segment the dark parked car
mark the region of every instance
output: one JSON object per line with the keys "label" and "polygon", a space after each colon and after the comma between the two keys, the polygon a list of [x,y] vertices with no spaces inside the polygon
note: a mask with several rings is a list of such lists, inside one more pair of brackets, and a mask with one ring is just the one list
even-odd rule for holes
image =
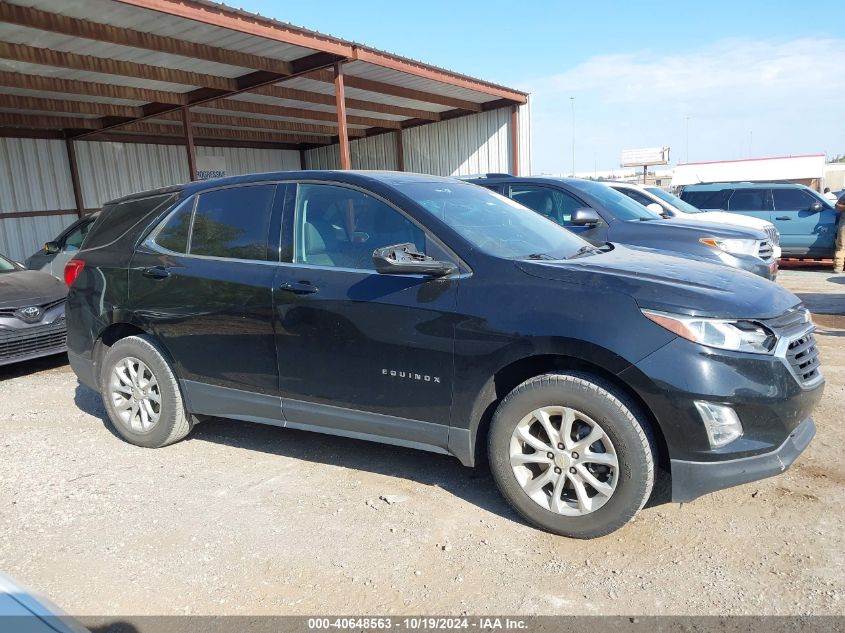
{"label": "dark parked car", "polygon": [[833,253],[836,230],[837,214],[831,202],[813,190],[803,185],[784,183],[715,183],[686,186],[679,197],[701,209],[719,209],[771,221],[779,232],[783,256],[795,258],[830,258]]}
{"label": "dark parked car", "polygon": [[687,257],[695,257],[748,271],[771,280],[776,279],[777,263],[769,236],[761,230],[713,223],[703,226],[699,221],[676,218],[666,219],[623,194],[600,182],[571,178],[514,177],[502,174],[494,174],[481,178],[472,178],[467,180],[508,197],[542,214],[595,244],[611,242],[663,250]]}
{"label": "dark parked car", "polygon": [[63,278],[64,268],[66,264],[79,249],[89,229],[95,220],[98,214],[95,213],[84,217],[74,222],[64,230],[53,240],[45,243],[44,247],[30,256],[26,261],[26,267],[31,270],[40,270],[48,273],[59,279]]}
{"label": "dark parked car", "polygon": [[649,497],[658,463],[671,470],[673,499],[685,502],[713,490],[778,474],[796,459],[816,433],[811,414],[824,386],[808,313],[793,294],[757,276],[721,266],[609,243],[599,248],[527,208],[488,190],[456,180],[403,173],[305,171],[233,177],[138,194],[107,204],[77,255],[67,266],[70,363],[82,382],[101,393],[109,417],[122,438],[139,446],[160,447],[185,437],[196,422],[209,415],[355,437],[450,454],[472,467],[486,453],[502,495],[531,523],[560,534],[591,538],[614,531],[633,517]]}
{"label": "dark parked car", "polygon": [[27,270],[21,265],[0,255],[0,365],[66,352],[65,301],[67,290],[65,284],[43,272]]}

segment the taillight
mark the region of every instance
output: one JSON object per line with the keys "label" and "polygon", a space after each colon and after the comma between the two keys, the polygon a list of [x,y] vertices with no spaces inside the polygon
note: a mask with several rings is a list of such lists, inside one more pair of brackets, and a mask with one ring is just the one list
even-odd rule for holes
{"label": "taillight", "polygon": [[64,269],[64,279],[67,286],[71,287],[85,266],[85,262],[80,259],[71,259],[66,265]]}

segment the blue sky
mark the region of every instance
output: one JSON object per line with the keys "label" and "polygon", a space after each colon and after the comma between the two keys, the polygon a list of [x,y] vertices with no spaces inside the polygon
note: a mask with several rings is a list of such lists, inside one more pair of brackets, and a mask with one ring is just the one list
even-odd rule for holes
{"label": "blue sky", "polygon": [[570,96],[575,96],[576,171],[617,168],[621,149],[667,145],[672,148],[672,162],[695,161],[820,152],[845,154],[845,4],[839,0],[799,2],[768,1],[652,2],[466,2],[433,0],[423,3],[381,2],[361,0],[280,3],[267,0],[240,0],[242,8],[532,93],[532,170],[536,173],[568,172],[572,169]]}

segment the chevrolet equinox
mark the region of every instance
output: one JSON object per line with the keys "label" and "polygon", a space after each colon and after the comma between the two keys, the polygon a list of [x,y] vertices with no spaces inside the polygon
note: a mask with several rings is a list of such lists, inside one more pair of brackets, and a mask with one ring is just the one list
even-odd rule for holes
{"label": "chevrolet equinox", "polygon": [[585,539],[611,533],[633,518],[650,496],[658,464],[669,471],[673,501],[688,501],[712,491],[782,473],[808,445],[816,431],[810,415],[824,388],[809,314],[795,296],[763,278],[728,267],[611,243],[595,246],[548,219],[490,190],[452,179],[403,173],[307,171],[230,177],[140,193],[106,204],[76,255],[66,266],[69,361],[81,382],[100,392],[113,427],[128,443],[158,448],[184,438],[200,419],[215,416],[354,437],[449,454],[471,467],[486,457],[501,493],[526,520],[551,532]]}

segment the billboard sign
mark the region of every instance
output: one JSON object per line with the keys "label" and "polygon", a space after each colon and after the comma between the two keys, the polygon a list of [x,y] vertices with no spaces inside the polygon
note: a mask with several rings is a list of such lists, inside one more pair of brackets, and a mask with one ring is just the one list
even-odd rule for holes
{"label": "billboard sign", "polygon": [[646,148],[627,150],[623,150],[621,164],[622,167],[636,167],[656,165],[664,165],[669,163],[670,147],[657,147],[655,148]]}

